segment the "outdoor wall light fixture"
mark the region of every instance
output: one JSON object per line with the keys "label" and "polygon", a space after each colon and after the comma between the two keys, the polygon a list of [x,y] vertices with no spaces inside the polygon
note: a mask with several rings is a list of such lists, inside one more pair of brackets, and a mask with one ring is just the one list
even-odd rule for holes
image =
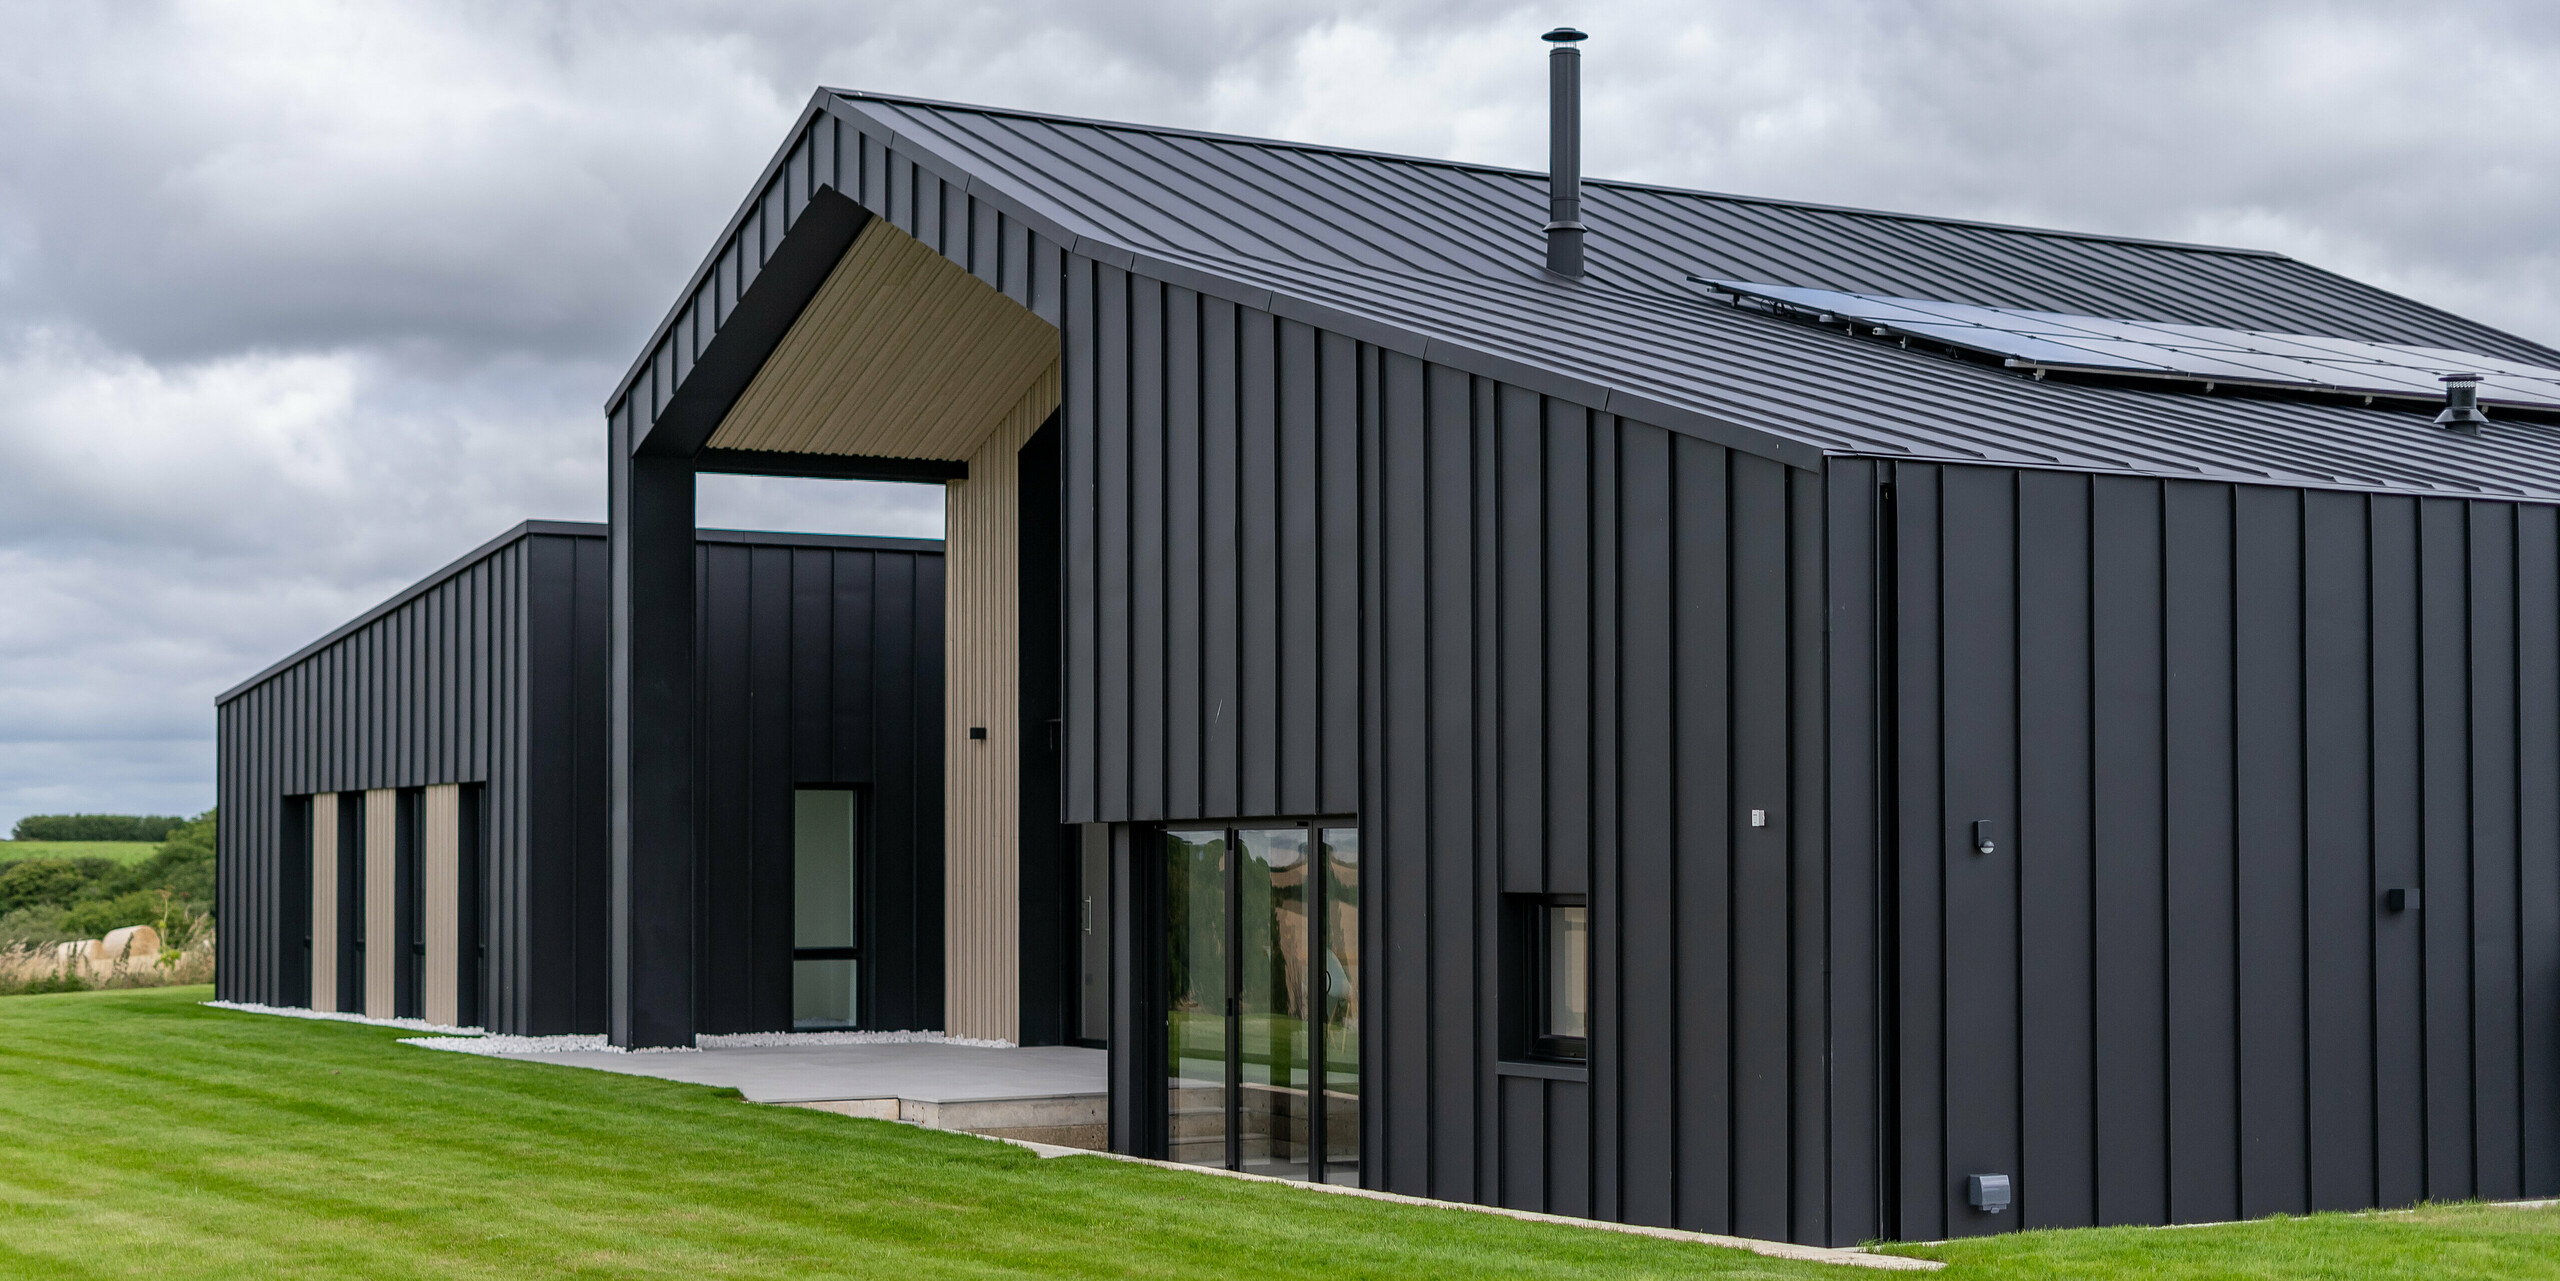
{"label": "outdoor wall light fixture", "polygon": [[2387,912],[2395,914],[2418,910],[2421,906],[2421,890],[2417,888],[2393,888],[2385,891],[2383,897],[2383,906]]}
{"label": "outdoor wall light fixture", "polygon": [[1972,840],[1974,848],[1979,854],[1987,856],[1996,852],[1991,820],[1975,820],[1972,825]]}
{"label": "outdoor wall light fixture", "polygon": [[1986,1213],[1997,1214],[2009,1209],[2012,1199],[2011,1177],[2005,1174],[1976,1174],[1967,1177],[1967,1198],[1973,1207]]}
{"label": "outdoor wall light fixture", "polygon": [[968,732],[969,738],[973,740],[985,740],[988,736],[986,727],[971,727]]}

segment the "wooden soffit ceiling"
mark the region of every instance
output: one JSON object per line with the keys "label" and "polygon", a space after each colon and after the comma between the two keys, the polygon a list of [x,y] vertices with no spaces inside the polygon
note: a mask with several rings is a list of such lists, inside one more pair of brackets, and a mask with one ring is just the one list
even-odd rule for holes
{"label": "wooden soffit ceiling", "polygon": [[1059,331],[1038,316],[882,218],[869,221],[706,443],[713,448],[913,459],[964,461],[1059,361]]}

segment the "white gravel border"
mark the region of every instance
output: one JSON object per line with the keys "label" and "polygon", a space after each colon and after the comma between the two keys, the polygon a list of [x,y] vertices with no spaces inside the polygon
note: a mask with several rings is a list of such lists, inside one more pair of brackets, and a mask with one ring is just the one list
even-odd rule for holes
{"label": "white gravel border", "polygon": [[200,1003],[208,1007],[243,1012],[312,1020],[347,1022],[474,1038],[484,1035],[482,1029],[435,1024],[412,1018],[375,1018],[359,1014],[216,1000]]}

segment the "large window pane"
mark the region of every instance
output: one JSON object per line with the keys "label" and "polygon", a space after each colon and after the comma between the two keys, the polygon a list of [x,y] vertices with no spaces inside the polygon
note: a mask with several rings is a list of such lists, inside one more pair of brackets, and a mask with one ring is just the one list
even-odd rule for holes
{"label": "large window pane", "polygon": [[1168,1159],[1179,1162],[1223,1166],[1227,1164],[1228,1051],[1226,1006],[1226,843],[1223,833],[1169,832],[1165,834],[1167,939]]}
{"label": "large window pane", "polygon": [[1304,1178],[1309,1158],[1310,1015],[1306,977],[1310,945],[1308,830],[1295,828],[1239,831],[1239,1033],[1242,1055],[1242,1092],[1239,1102],[1239,1155],[1243,1169],[1285,1177]]}
{"label": "large window pane", "polygon": [[1359,1182],[1361,1021],[1358,979],[1360,972],[1360,841],[1357,829],[1325,829],[1322,833],[1324,859],[1321,994],[1317,1002],[1321,1026],[1325,1130],[1324,1179],[1329,1182],[1355,1185]]}

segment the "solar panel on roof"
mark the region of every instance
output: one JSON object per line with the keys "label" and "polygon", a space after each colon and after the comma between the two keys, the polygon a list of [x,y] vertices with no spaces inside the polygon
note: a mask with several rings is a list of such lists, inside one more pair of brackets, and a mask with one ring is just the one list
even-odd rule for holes
{"label": "solar panel on roof", "polygon": [[2479,373],[2481,404],[2560,411],[2560,370],[2448,349],[2013,309],[1692,276],[1691,281],[1783,314],[1868,327],[1877,335],[1917,338],[2000,359],[2010,368],[2172,379],[2434,402],[2443,398],[2443,374]]}

